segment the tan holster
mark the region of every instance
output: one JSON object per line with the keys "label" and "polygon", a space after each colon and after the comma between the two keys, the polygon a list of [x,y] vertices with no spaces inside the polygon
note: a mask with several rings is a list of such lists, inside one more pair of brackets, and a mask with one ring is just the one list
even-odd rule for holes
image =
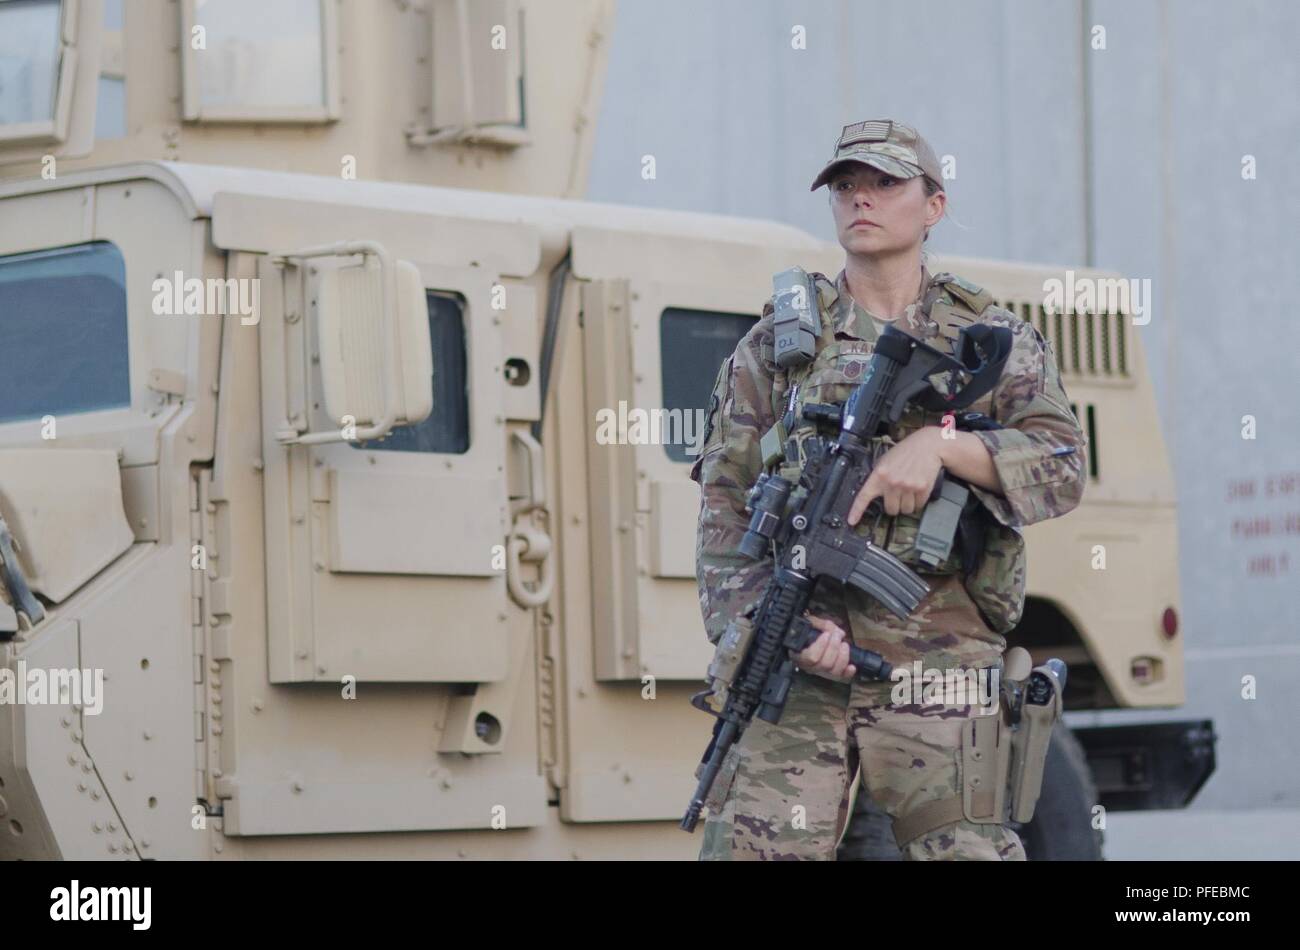
{"label": "tan holster", "polygon": [[[1062,710],[1060,686],[1051,670],[1044,665],[1030,670],[1029,654],[1019,646],[1007,652],[1001,679],[998,705],[994,714],[973,716],[963,724],[960,754],[962,794],[926,803],[895,820],[892,828],[899,847],[941,826],[964,820],[977,824],[1004,824],[1008,819],[1024,823],[1031,819],[1041,791],[1045,761],[1053,730]],[[1036,704],[1024,701],[1030,678],[1040,673],[1051,687],[1048,703]]]}

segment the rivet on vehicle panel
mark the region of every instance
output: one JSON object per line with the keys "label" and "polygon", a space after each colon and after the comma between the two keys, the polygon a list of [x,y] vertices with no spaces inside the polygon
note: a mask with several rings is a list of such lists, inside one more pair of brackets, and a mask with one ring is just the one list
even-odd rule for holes
{"label": "rivet on vehicle panel", "polygon": [[100,822],[94,821],[92,824],[92,829],[94,833],[100,833],[102,830],[102,826]]}
{"label": "rivet on vehicle panel", "polygon": [[300,781],[294,781],[291,786],[294,793],[301,793],[304,789],[304,787]]}
{"label": "rivet on vehicle panel", "polygon": [[82,735],[79,730],[73,730],[70,734],[72,741],[76,742],[80,742],[82,738]]}
{"label": "rivet on vehicle panel", "polygon": [[293,517],[293,523],[298,524],[303,524],[305,521],[305,516],[300,514]]}
{"label": "rivet on vehicle panel", "polygon": [[255,712],[260,712],[264,707],[263,702],[259,699],[254,699],[251,704],[252,710]]}
{"label": "rivet on vehicle panel", "polygon": [[145,730],[142,734],[144,740],[147,741],[152,740],[153,736],[151,731]]}
{"label": "rivet on vehicle panel", "polygon": [[301,660],[304,660],[308,658],[308,654],[306,650],[301,650],[296,653],[296,657]]}
{"label": "rivet on vehicle panel", "polygon": [[134,777],[133,773],[128,770],[124,772],[124,777],[126,781],[133,781]]}
{"label": "rivet on vehicle panel", "polygon": [[623,776],[623,780],[625,784],[631,783],[633,780],[632,774],[625,772]]}
{"label": "rivet on vehicle panel", "polygon": [[444,790],[449,790],[452,786],[452,781],[448,778],[444,777],[440,782],[440,787]]}
{"label": "rivet on vehicle panel", "polygon": [[505,622],[508,618],[507,614],[503,612],[498,614],[498,621]]}
{"label": "rivet on vehicle panel", "polygon": [[115,843],[110,842],[108,845],[108,851],[111,853],[116,853],[118,849]]}
{"label": "rivet on vehicle panel", "polygon": [[87,790],[87,786],[85,782],[77,782],[77,788],[79,792],[83,793]]}
{"label": "rivet on vehicle panel", "polygon": [[82,763],[82,771],[87,774],[91,772],[91,765],[88,763]]}
{"label": "rivet on vehicle panel", "polygon": [[585,688],[579,687],[576,691],[576,695],[580,698],[585,698],[587,694]]}
{"label": "rivet on vehicle panel", "polygon": [[211,731],[212,735],[222,735],[222,727],[219,725],[213,725]]}
{"label": "rivet on vehicle panel", "polygon": [[110,820],[107,824],[107,829],[111,832],[115,832],[118,830],[118,826],[114,821]]}
{"label": "rivet on vehicle panel", "polygon": [[151,841],[147,839],[142,839],[139,846],[143,849],[147,849],[151,847]]}
{"label": "rivet on vehicle panel", "polygon": [[[215,705],[220,705],[222,701],[222,696],[218,693],[213,693],[211,697],[211,702]],[[216,686],[220,684],[215,682],[212,684]]]}
{"label": "rivet on vehicle panel", "polygon": [[317,665],[316,669],[318,674],[324,675],[326,672],[326,667],[322,665]]}
{"label": "rivet on vehicle panel", "polygon": [[264,470],[264,463],[263,459],[258,458],[253,460],[252,465],[253,469],[260,472]]}
{"label": "rivet on vehicle panel", "polygon": [[217,673],[220,669],[220,665],[218,661],[212,660],[209,665],[209,668],[212,673]]}
{"label": "rivet on vehicle panel", "polygon": [[216,720],[221,720],[221,712],[217,709],[213,709],[210,714],[211,719]]}
{"label": "rivet on vehicle panel", "polygon": [[320,561],[315,561],[313,566],[315,571],[320,572],[324,571],[324,564]]}
{"label": "rivet on vehicle panel", "polygon": [[71,727],[71,719],[65,716],[60,718],[61,725],[65,728]]}
{"label": "rivet on vehicle panel", "polygon": [[214,851],[217,853],[221,853],[223,850],[223,845],[220,843],[215,843],[214,846]]}
{"label": "rivet on vehicle panel", "polygon": [[100,797],[100,793],[96,790],[91,790],[90,795],[91,799],[97,801]]}
{"label": "rivet on vehicle panel", "polygon": [[74,755],[69,755],[68,760],[70,765],[75,766],[79,763],[79,759]]}

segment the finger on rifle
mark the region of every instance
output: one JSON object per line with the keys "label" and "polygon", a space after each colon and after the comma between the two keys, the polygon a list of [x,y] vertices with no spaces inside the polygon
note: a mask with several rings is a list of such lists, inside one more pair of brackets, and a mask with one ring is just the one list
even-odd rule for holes
{"label": "finger on rifle", "polygon": [[877,472],[873,471],[857,494],[847,516],[848,525],[856,525],[868,507],[875,498],[880,496],[879,483]]}

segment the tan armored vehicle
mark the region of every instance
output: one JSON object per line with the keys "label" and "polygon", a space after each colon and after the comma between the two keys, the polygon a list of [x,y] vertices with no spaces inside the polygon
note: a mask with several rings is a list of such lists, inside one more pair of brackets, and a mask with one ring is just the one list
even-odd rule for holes
{"label": "tan armored vehicle", "polygon": [[[0,2],[0,76],[23,78],[0,86],[0,531],[0,759],[0,858],[512,857],[694,857],[700,842],[677,829],[710,723],[687,703],[709,661],[693,576],[698,489],[689,479],[691,428],[721,361],[757,315],[775,272],[795,264],[835,273],[840,250],[780,223],[573,201],[582,192],[611,9],[593,0],[527,19],[535,3],[428,1],[422,5],[302,0],[282,23],[239,17],[242,0],[130,3],[120,24],[95,0]],[[1067,518],[1031,527],[1031,603],[1011,641],[1070,662],[1069,708],[1174,707],[1182,702],[1174,498],[1137,329],[1115,312],[1047,316],[1039,305],[1053,268],[951,258],[936,263],[985,286],[1049,337],[1091,445],[1085,502]],[[1093,799],[1113,808],[1183,805],[1213,767],[1205,724],[1179,723],[1059,733],[1038,815],[1024,833],[1033,856],[1097,855]],[[93,142],[91,121],[119,82],[129,91],[118,137]],[[846,835],[845,855],[878,854],[879,817],[863,809]],[[250,68],[273,51],[320,80],[305,85]]]}

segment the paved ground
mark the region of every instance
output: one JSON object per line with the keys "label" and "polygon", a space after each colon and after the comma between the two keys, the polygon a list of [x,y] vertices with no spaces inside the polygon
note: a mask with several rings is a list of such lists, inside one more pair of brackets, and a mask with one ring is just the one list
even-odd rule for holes
{"label": "paved ground", "polygon": [[1186,810],[1113,813],[1108,816],[1104,854],[1108,860],[1300,860],[1300,809],[1274,810],[1230,811]]}

